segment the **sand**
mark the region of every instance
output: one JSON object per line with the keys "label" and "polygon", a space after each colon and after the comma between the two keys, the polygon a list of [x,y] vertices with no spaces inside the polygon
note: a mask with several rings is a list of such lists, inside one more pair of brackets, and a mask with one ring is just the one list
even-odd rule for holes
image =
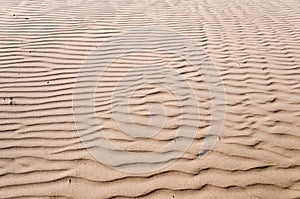
{"label": "sand", "polygon": [[[0,7],[0,191],[0,198],[133,198],[137,197],[154,198],[300,198],[300,106],[300,4],[298,0],[285,1],[281,0],[267,1],[257,0],[229,1],[225,0],[185,1],[168,0],[160,1],[95,1],[73,1],[2,0]],[[129,30],[143,27],[153,27],[171,30],[183,34],[202,46],[218,70],[226,92],[226,115],[222,131],[217,143],[207,156],[201,159],[197,156],[211,123],[211,99],[207,85],[200,74],[182,58],[153,50],[134,52],[115,61],[105,73],[96,91],[95,100],[97,118],[107,137],[120,147],[130,151],[149,151],[158,150],[169,142],[174,141],[174,131],[179,128],[180,105],[173,94],[158,85],[144,85],[139,87],[131,98],[130,105],[133,120],[138,124],[149,125],[149,108],[153,102],[165,105],[166,124],[160,133],[149,139],[139,139],[123,134],[116,124],[111,111],[111,98],[114,86],[122,75],[143,63],[154,62],[173,68],[192,85],[199,103],[200,117],[196,136],[185,154],[167,166],[152,172],[135,174],[118,171],[118,168],[110,168],[91,155],[79,138],[74,120],[72,101],[77,74],[90,52],[106,40]],[[159,75],[161,71],[156,70],[153,75]],[[107,49],[108,56],[114,51]],[[120,168],[128,166],[119,164]],[[163,42],[163,38],[155,42]],[[190,114],[191,120],[196,119]]]}

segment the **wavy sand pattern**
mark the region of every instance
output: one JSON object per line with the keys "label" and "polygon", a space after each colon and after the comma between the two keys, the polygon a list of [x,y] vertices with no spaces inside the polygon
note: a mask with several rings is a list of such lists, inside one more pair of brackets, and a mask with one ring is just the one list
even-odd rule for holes
{"label": "wavy sand pattern", "polygon": [[[300,4],[298,0],[285,1],[281,0],[267,1],[260,0],[240,1],[213,0],[195,1],[128,1],[106,0],[71,1],[3,0],[0,6],[0,136],[0,198],[22,197],[27,198],[131,198],[139,197],[152,198],[300,198],[300,112],[299,108],[300,94]],[[124,173],[114,170],[95,160],[88,152],[78,137],[73,119],[72,96],[77,73],[90,51],[106,39],[134,28],[151,26],[161,27],[182,33],[201,44],[218,68],[226,90],[226,116],[222,134],[217,144],[204,160],[196,157],[210,124],[211,111],[210,96],[206,85],[201,76],[184,60],[177,56],[162,53],[143,51],[133,53],[116,60],[106,72],[97,90],[95,100],[98,119],[109,138],[118,146],[134,151],[157,150],[174,139],[174,132],[178,127],[180,109],[176,97],[159,86],[145,85],[137,89],[130,101],[132,117],[137,124],[149,125],[149,107],[153,101],[165,105],[166,115],[165,128],[156,136],[150,139],[136,139],[121,132],[112,118],[111,97],[114,86],[122,75],[143,63],[153,62],[173,68],[193,86],[198,100],[201,114],[198,132],[193,143],[183,156],[168,167],[147,174],[136,174]],[[152,75],[160,74],[159,70]],[[191,120],[196,119],[191,114]]]}

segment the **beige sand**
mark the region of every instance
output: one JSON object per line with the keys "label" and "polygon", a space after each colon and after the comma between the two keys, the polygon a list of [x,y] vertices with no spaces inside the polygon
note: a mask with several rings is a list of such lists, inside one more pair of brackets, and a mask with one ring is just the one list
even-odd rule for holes
{"label": "beige sand", "polygon": [[[299,107],[300,93],[300,4],[298,0],[282,1],[237,0],[182,1],[116,1],[71,1],[3,0],[0,6],[0,156],[0,198],[21,197],[36,198],[130,198],[134,197],[157,198],[300,198],[300,112]],[[133,96],[131,110],[134,114],[133,119],[140,124],[149,124],[148,112],[149,102],[156,101],[165,104],[168,116],[165,129],[154,138],[146,141],[128,137],[120,132],[112,119],[110,108],[102,99],[109,101],[113,84],[122,73],[113,67],[122,67],[126,70],[148,60],[162,60],[177,70],[192,84],[199,99],[201,114],[199,131],[192,145],[184,155],[168,167],[150,173],[133,175],[112,169],[94,159],[88,152],[78,137],[73,119],[72,96],[75,79],[80,67],[91,50],[108,38],[133,28],[157,26],[181,32],[202,45],[216,65],[220,72],[227,94],[227,110],[224,128],[217,144],[204,160],[196,157],[210,122],[210,96],[204,81],[186,62],[175,57],[162,56],[154,53],[130,54],[112,64],[96,94],[97,114],[99,121],[107,130],[107,134],[118,146],[131,150],[157,150],[170,140],[178,123],[179,108],[174,97],[161,87],[143,87],[137,91],[135,96],[146,96],[141,99]]]}

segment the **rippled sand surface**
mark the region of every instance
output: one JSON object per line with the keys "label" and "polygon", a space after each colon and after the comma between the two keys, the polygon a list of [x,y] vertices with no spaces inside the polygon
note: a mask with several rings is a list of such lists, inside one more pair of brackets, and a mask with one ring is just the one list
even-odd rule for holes
{"label": "rippled sand surface", "polygon": [[[300,198],[300,18],[300,2],[296,0],[283,1],[243,0],[217,0],[193,1],[167,0],[159,1],[91,0],[84,1],[32,0],[14,1],[2,0],[0,6],[0,182],[0,198],[22,197],[27,198],[216,198]],[[95,108],[98,121],[107,136],[115,145],[128,151],[157,151],[170,142],[176,141],[175,131],[180,127],[181,106],[174,94],[158,84],[138,85],[129,101],[131,118],[137,124],[152,128],[148,110],[154,102],[163,105],[165,113],[152,116],[158,121],[163,115],[166,123],[157,135],[148,139],[139,139],[121,131],[113,115],[112,106],[118,106],[118,101],[112,101],[114,88],[125,73],[138,82],[143,71],[134,69],[143,64],[154,63],[158,66],[171,68],[192,86],[199,104],[200,116],[188,115],[191,121],[200,121],[192,144],[183,155],[168,166],[149,173],[132,174],[113,169],[95,159],[88,151],[79,138],[74,121],[72,101],[77,74],[90,52],[104,42],[133,28],[161,28],[181,33],[201,45],[219,71],[226,93],[226,115],[221,135],[212,151],[203,160],[197,156],[211,124],[211,96],[204,78],[185,59],[153,48],[127,54],[114,61],[104,73],[95,93]],[[158,67],[142,78],[164,78],[165,70]],[[122,50],[116,46],[104,51],[110,56]],[[155,40],[157,45],[165,46],[168,42],[162,38]],[[125,163],[118,168],[127,168]],[[152,164],[160,164],[154,160]]]}

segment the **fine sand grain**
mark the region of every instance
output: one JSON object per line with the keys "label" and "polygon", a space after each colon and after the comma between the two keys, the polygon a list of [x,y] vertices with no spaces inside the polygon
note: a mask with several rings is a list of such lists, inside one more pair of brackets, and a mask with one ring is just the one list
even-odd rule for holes
{"label": "fine sand grain", "polygon": [[[170,0],[137,1],[113,0],[61,0],[2,0],[0,6],[0,184],[0,198],[22,197],[27,198],[185,198],[300,198],[300,13],[300,0],[276,0],[272,1],[256,0],[194,0],[190,1]],[[192,86],[199,103],[200,116],[198,130],[193,143],[184,154],[170,165],[150,173],[134,174],[121,172],[98,161],[90,154],[78,136],[73,116],[72,97],[78,71],[91,51],[107,39],[133,29],[142,27],[158,27],[178,32],[188,37],[202,46],[218,69],[226,91],[226,116],[222,133],[212,151],[203,159],[199,159],[197,155],[211,123],[211,99],[208,87],[200,74],[185,60],[180,57],[147,49],[130,53],[113,62],[100,81],[95,94],[95,103],[97,118],[107,137],[116,145],[129,151],[157,151],[167,143],[174,141],[174,131],[180,127],[180,106],[175,96],[165,88],[152,84],[139,86],[129,100],[131,117],[137,124],[146,125],[150,123],[149,108],[153,102],[164,105],[166,120],[164,128],[156,135],[149,139],[138,139],[123,133],[116,124],[111,111],[111,98],[114,86],[125,73],[142,64],[153,62],[172,68]],[[159,77],[162,71],[153,71],[153,75]],[[108,56],[114,51],[107,49]],[[196,116],[190,115],[192,121]]]}

